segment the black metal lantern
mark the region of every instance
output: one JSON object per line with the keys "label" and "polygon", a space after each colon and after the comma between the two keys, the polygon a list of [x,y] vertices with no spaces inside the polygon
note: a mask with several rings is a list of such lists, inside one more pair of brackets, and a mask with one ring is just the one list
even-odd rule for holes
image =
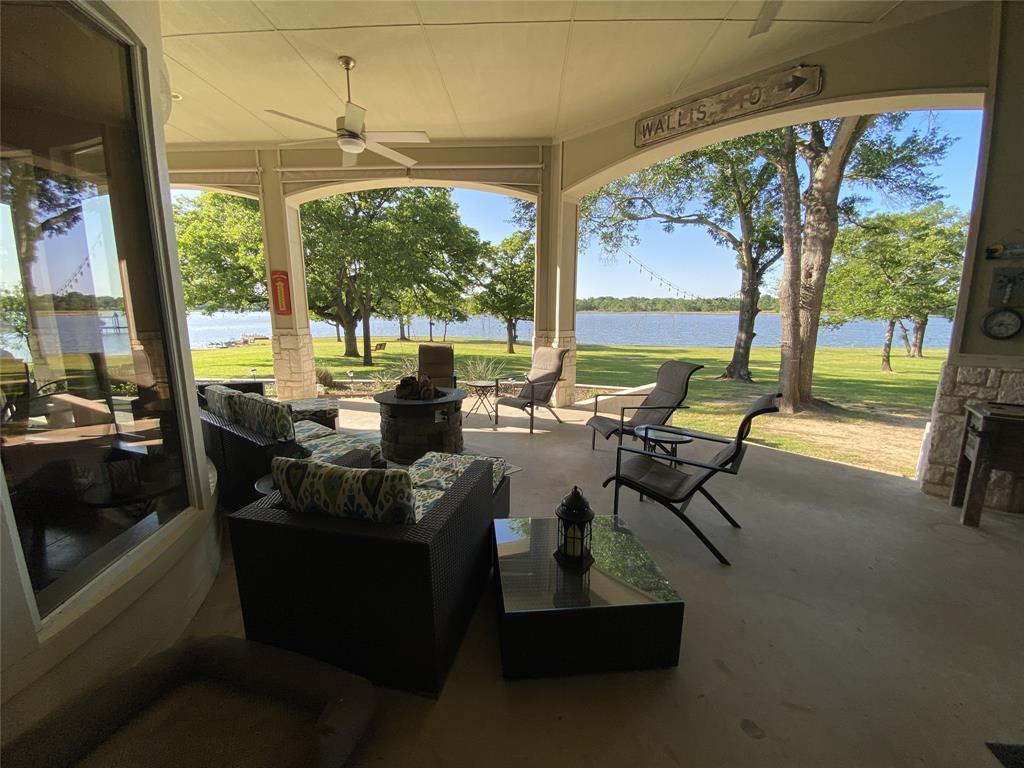
{"label": "black metal lantern", "polygon": [[574,486],[571,492],[562,499],[555,511],[558,521],[558,545],[554,556],[563,567],[582,570],[589,568],[593,561],[591,553],[593,511],[578,487]]}

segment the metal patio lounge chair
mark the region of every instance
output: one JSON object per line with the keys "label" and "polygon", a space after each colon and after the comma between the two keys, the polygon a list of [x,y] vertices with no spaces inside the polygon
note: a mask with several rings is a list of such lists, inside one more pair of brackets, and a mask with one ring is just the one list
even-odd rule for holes
{"label": "metal patio lounge chair", "polygon": [[[592,428],[592,450],[596,449],[596,436],[600,433],[606,440],[614,434],[633,436],[635,428],[642,425],[660,426],[666,424],[681,405],[687,396],[689,382],[694,373],[705,366],[681,361],[666,361],[659,368],[654,389],[648,394],[639,393],[624,395],[612,393],[596,395],[594,399],[594,414],[586,424]],[[627,406],[620,409],[620,419],[598,414],[599,397],[644,397],[639,406]],[[633,416],[626,420],[625,415],[626,410],[634,410]]]}
{"label": "metal patio lounge chair", "polygon": [[418,375],[428,377],[435,386],[451,389],[456,386],[456,373],[454,367],[454,350],[451,344],[431,343],[423,343],[418,346]]}
{"label": "metal patio lounge chair", "polygon": [[[706,462],[623,446],[620,434],[615,473],[604,480],[603,487],[614,481],[615,487],[613,514],[618,515],[620,486],[625,486],[662,505],[682,520],[723,565],[731,564],[684,512],[696,493],[702,494],[733,527],[740,529],[740,525],[705,487],[708,481],[718,473],[737,474],[746,450],[744,442],[750,431],[752,420],[762,414],[778,412],[778,399],[782,394],[768,394],[757,398],[747,411],[738,428],[735,438],[731,439],[670,427],[662,428],[699,440],[721,443],[725,446]],[[693,467],[693,471],[683,471],[679,466]]]}
{"label": "metal patio lounge chair", "polygon": [[[563,422],[549,404],[557,383],[561,381],[565,357],[569,350],[565,348],[539,347],[534,352],[531,367],[525,378],[525,382],[518,395],[512,396],[498,397],[495,403],[495,427],[498,423],[498,406],[502,405],[530,411],[530,433],[534,433],[534,420],[536,407],[541,406],[549,411],[559,424]],[[500,387],[500,380],[495,380],[496,387]]]}

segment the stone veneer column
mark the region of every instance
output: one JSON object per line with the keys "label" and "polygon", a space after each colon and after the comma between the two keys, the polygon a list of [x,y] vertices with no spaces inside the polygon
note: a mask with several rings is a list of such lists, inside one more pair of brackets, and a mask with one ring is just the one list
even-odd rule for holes
{"label": "stone veneer column", "polygon": [[[922,490],[931,495],[948,497],[951,489],[962,438],[966,405],[991,401],[1024,404],[1024,371],[989,367],[961,366],[947,362],[943,369],[932,413],[931,436],[927,452],[927,459],[920,478]],[[986,496],[985,507],[1005,511],[1024,512],[1024,478],[1015,479],[1010,473],[998,471],[993,473]]]}
{"label": "stone veneer column", "polygon": [[299,210],[285,199],[278,168],[278,154],[272,150],[260,150],[259,157],[261,175],[260,204],[267,272],[268,294],[272,271],[285,271],[288,275],[291,313],[287,315],[277,314],[272,296],[270,302],[273,335],[272,348],[277,398],[282,399],[313,397],[317,391],[313,346],[309,322]]}
{"label": "stone veneer column", "polygon": [[543,147],[543,166],[541,190],[537,206],[537,248],[533,347],[550,346],[570,349],[564,362],[562,382],[557,386],[553,398],[553,404],[557,406],[570,406],[575,400],[576,368],[575,303],[576,295],[577,243],[577,205],[564,202],[561,191],[561,144]]}

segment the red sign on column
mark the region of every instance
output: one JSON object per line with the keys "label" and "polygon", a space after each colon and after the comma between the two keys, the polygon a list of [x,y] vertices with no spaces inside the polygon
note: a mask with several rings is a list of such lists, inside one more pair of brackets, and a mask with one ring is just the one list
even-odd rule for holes
{"label": "red sign on column", "polygon": [[275,314],[280,315],[291,315],[292,311],[290,299],[289,279],[287,271],[272,271],[270,280]]}

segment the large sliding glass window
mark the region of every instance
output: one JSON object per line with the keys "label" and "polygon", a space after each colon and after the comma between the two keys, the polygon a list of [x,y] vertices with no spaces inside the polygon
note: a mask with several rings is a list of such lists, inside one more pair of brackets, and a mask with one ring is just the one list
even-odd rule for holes
{"label": "large sliding glass window", "polygon": [[129,49],[67,3],[1,3],[0,8],[0,312],[0,451],[11,507],[41,615],[46,614],[188,504],[178,421],[172,396],[155,253],[142,162]]}

